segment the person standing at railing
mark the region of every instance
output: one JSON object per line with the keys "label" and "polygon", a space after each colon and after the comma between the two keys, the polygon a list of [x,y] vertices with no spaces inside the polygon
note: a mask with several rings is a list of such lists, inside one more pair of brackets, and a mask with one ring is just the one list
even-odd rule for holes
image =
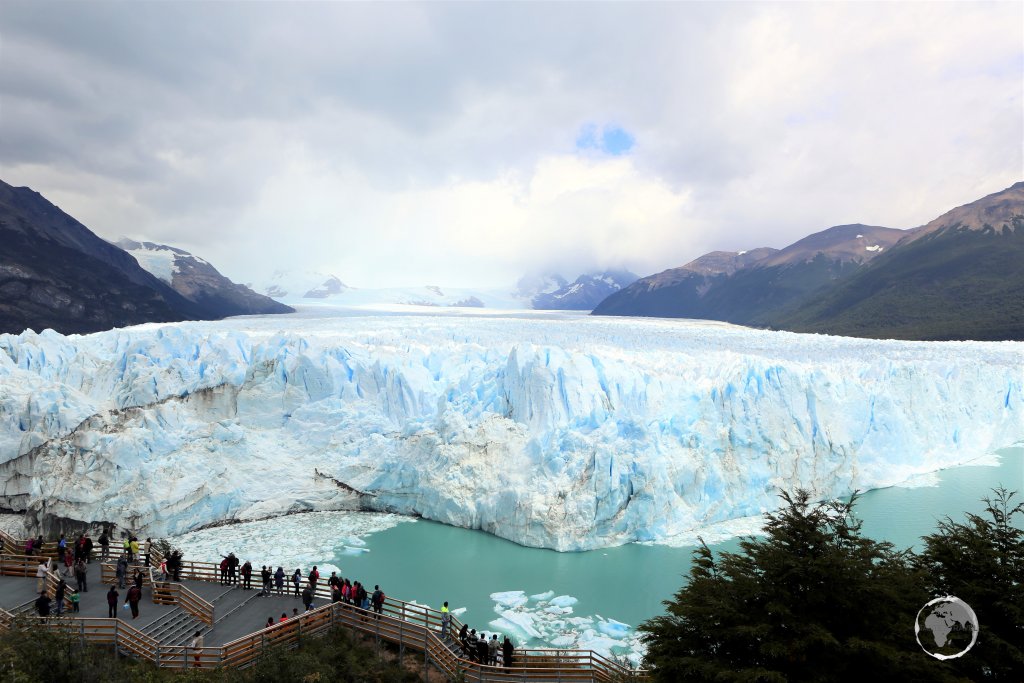
{"label": "person standing at railing", "polygon": [[63,556],[67,548],[67,542],[65,536],[65,534],[61,533],[57,544],[58,550],[58,557]]}
{"label": "person standing at railing", "polygon": [[274,574],[274,578],[276,590],[279,596],[284,596],[285,594],[284,588],[285,574],[283,567],[279,566]]}
{"label": "person standing at railing", "polygon": [[251,586],[252,566],[251,562],[247,560],[242,566],[240,570],[242,581],[242,587],[246,590],[250,590]]}
{"label": "person standing at railing", "polygon": [[270,569],[265,565],[263,565],[261,571],[261,585],[262,587],[259,596],[264,597],[269,597],[271,594],[272,585],[271,580],[272,575]]}
{"label": "person standing at railing", "polygon": [[451,614],[448,606],[449,602],[445,601],[440,611],[441,613],[441,628],[440,639],[443,641],[447,639],[451,623]]}
{"label": "person standing at railing", "polygon": [[133,535],[132,535],[129,542],[130,550],[130,560],[133,562],[138,562],[140,557],[140,545],[137,538]]}
{"label": "person standing at railing", "polygon": [[220,585],[226,585],[228,582],[228,573],[229,561],[227,556],[222,556],[222,560],[219,565],[220,573]]}
{"label": "person standing at railing", "polygon": [[194,654],[194,667],[201,667],[201,651],[204,646],[204,639],[200,631],[196,631],[194,636],[190,644],[190,647]]}
{"label": "person standing at railing", "polygon": [[117,606],[119,597],[119,593],[114,586],[111,586],[106,596],[108,605],[108,618],[117,618]]}
{"label": "person standing at railing", "polygon": [[89,535],[85,535],[83,543],[84,556],[86,563],[91,563],[92,553],[94,546],[92,539]]}
{"label": "person standing at railing", "polygon": [[502,646],[502,654],[503,664],[506,669],[512,667],[514,663],[513,661],[514,655],[514,648],[512,642],[506,634]]}
{"label": "person standing at railing", "polygon": [[385,602],[386,596],[379,586],[380,585],[375,585],[371,600],[373,612],[378,616],[382,614],[384,602]]}
{"label": "person standing at railing", "polygon": [[488,665],[497,666],[498,655],[500,647],[497,634],[493,634],[491,639],[487,642],[488,648]]}
{"label": "person standing at railing", "polygon": [[37,592],[45,592],[46,586],[46,579],[49,569],[49,558],[41,558],[36,570],[37,584]]}
{"label": "person standing at railing", "polygon": [[84,559],[78,559],[74,566],[74,572],[76,580],[77,588],[80,592],[87,592],[87,567]]}
{"label": "person standing at railing", "polygon": [[151,559],[152,539],[147,537],[146,541],[145,552],[143,556],[144,562],[144,566],[148,568],[151,566]]}
{"label": "person standing at railing", "polygon": [[99,544],[101,548],[102,559],[106,560],[108,556],[109,546],[109,538],[105,530],[101,534],[98,540]]}
{"label": "person standing at railing", "polygon": [[168,566],[168,562],[167,558],[161,558],[159,569],[161,576],[161,581],[167,581],[169,573]]}
{"label": "person standing at railing", "polygon": [[294,589],[294,594],[296,598],[300,596],[302,578],[300,569],[296,567],[296,569],[292,576],[292,581]]}
{"label": "person standing at railing", "polygon": [[64,601],[67,588],[67,584],[63,578],[59,578],[55,591],[56,615],[61,616],[64,610]]}
{"label": "person standing at railing", "polygon": [[34,539],[30,538],[26,540],[24,546],[24,552],[26,556],[34,556]]}
{"label": "person standing at railing", "polygon": [[132,554],[131,543],[130,538],[126,536],[123,540],[122,545],[123,551],[126,556],[129,563],[132,562]]}
{"label": "person standing at railing", "polygon": [[315,595],[316,587],[320,575],[317,569],[317,566],[313,566],[313,567],[308,576],[308,581],[311,588]]}

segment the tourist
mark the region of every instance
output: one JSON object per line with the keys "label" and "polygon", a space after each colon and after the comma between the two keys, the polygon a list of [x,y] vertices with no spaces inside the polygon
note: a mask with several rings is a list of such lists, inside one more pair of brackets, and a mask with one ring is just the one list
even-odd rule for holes
{"label": "tourist", "polygon": [[296,569],[292,576],[292,581],[294,588],[294,594],[297,598],[300,596],[301,584],[302,578],[300,569],[296,567]]}
{"label": "tourist", "polygon": [[251,590],[251,584],[252,566],[251,562],[247,560],[242,566],[240,571],[242,579],[242,585],[245,590]]}
{"label": "tourist", "polygon": [[315,593],[316,589],[316,585],[319,578],[319,573],[316,566],[313,567],[308,576],[308,581],[313,592]]}
{"label": "tourist", "polygon": [[34,539],[30,538],[26,540],[24,546],[24,552],[25,556],[34,556]]}
{"label": "tourist", "polygon": [[237,572],[239,561],[233,552],[229,552],[228,558],[228,583],[233,586],[237,581]]}
{"label": "tourist", "polygon": [[132,561],[137,563],[139,559],[140,551],[140,545],[137,538],[133,535],[131,535],[129,543]]}
{"label": "tourist", "polygon": [[262,589],[259,595],[263,597],[267,597],[271,595],[271,573],[267,566],[263,565],[261,572],[261,579]]}
{"label": "tourist", "polygon": [[458,637],[460,644],[464,654],[468,651],[468,625],[463,624],[460,630]]}
{"label": "tourist", "polygon": [[87,567],[84,559],[78,559],[74,566],[74,571],[77,587],[80,592],[87,592]]}
{"label": "tourist", "polygon": [[64,575],[69,578],[73,575],[73,571],[74,561],[73,554],[72,550],[69,548],[65,550],[63,558],[65,566]]}
{"label": "tourist", "polygon": [[479,649],[478,651],[479,638],[475,630],[476,629],[471,629],[467,637],[468,657],[471,661],[478,662],[478,658]]}
{"label": "tourist", "polygon": [[58,543],[57,545],[59,553],[58,557],[62,556],[67,548],[67,542],[65,538],[65,534],[61,533],[59,537]]}
{"label": "tourist", "polygon": [[181,552],[177,550],[172,551],[168,565],[171,570],[174,582],[180,582],[180,574],[183,563],[183,558]]}
{"label": "tourist", "polygon": [[274,574],[274,579],[277,592],[278,596],[284,596],[285,592],[284,588],[285,574],[283,567],[279,566]]}
{"label": "tourist", "polygon": [[136,569],[134,577],[134,583],[141,591],[143,587],[144,583],[144,577],[143,573],[140,569]]}
{"label": "tourist", "polygon": [[76,590],[72,590],[70,596],[70,600],[72,604],[72,612],[77,614],[80,610],[79,602],[80,600],[80,593]]}
{"label": "tourist", "polygon": [[98,540],[101,548],[102,559],[104,560],[108,557],[109,545],[109,538],[105,529],[101,534]]}
{"label": "tourist", "polygon": [[286,613],[282,613],[280,619],[279,618],[279,623],[283,623],[287,621],[288,617]]}
{"label": "tourist", "polygon": [[448,637],[451,621],[451,614],[446,600],[441,609],[441,631],[440,638],[443,642]]}
{"label": "tourist", "polygon": [[34,602],[37,610],[38,616],[42,618],[45,622],[50,613],[51,604],[51,600],[44,590],[43,592],[40,592],[40,597]]}
{"label": "tourist", "polygon": [[56,615],[61,616],[64,610],[64,601],[67,588],[67,584],[63,578],[59,578],[55,591]]}
{"label": "tourist", "polygon": [[146,542],[145,553],[143,557],[144,559],[144,566],[148,568],[151,566],[151,559],[152,539],[147,537]]}
{"label": "tourist", "polygon": [[86,535],[83,542],[83,552],[86,563],[91,563],[91,559],[92,551],[94,546],[93,542],[90,537]]}
{"label": "tourist", "polygon": [[37,584],[37,592],[44,592],[46,589],[46,579],[49,569],[49,558],[40,558],[40,560],[36,570]]}
{"label": "tourist", "polygon": [[133,559],[130,538],[126,536],[123,540],[123,545],[122,543],[123,551],[127,557],[128,562],[131,563]]}
{"label": "tourist", "polygon": [[112,585],[107,594],[108,610],[108,618],[117,618],[117,608],[119,593]]}
{"label": "tourist", "polygon": [[481,632],[480,637],[477,643],[477,661],[481,664],[487,664],[489,660],[489,649],[488,640],[485,633]]}
{"label": "tourist", "polygon": [[275,625],[274,620],[272,616],[270,616],[267,621],[264,627],[265,628],[269,628],[274,626]]}
{"label": "tourist", "polygon": [[133,585],[127,592],[126,598],[132,614],[133,620],[139,616],[139,603],[142,597],[142,591],[137,585]]}
{"label": "tourist", "polygon": [[503,665],[507,668],[513,667],[513,658],[514,648],[508,636],[506,634],[502,646],[502,653]]}
{"label": "tourist", "polygon": [[497,665],[497,661],[500,644],[498,640],[498,635],[494,634],[488,642],[488,664],[493,666]]}
{"label": "tourist", "polygon": [[361,609],[367,610],[369,607],[369,601],[367,592],[364,587],[360,582],[356,582],[357,590],[357,598],[358,604]]}
{"label": "tourist", "polygon": [[331,594],[331,602],[336,603],[340,602],[341,598],[341,590],[339,586],[335,584],[331,586],[330,592]]}
{"label": "tourist", "polygon": [[385,602],[386,596],[379,586],[380,585],[375,585],[373,594],[372,595],[372,605],[374,613],[378,615],[382,614],[384,602]]}
{"label": "tourist", "polygon": [[297,618],[300,616],[297,608],[293,608],[293,613],[292,618]]}
{"label": "tourist", "polygon": [[220,573],[220,585],[226,585],[228,582],[228,573],[229,561],[227,556],[222,556],[223,558],[219,565]]}
{"label": "tourist", "polygon": [[302,600],[305,607],[305,611],[309,612],[312,608],[313,602],[313,593],[312,586],[308,586],[302,590]]}
{"label": "tourist", "polygon": [[115,572],[119,588],[124,589],[125,587],[128,568],[128,557],[126,554],[122,554],[119,558],[117,563]]}
{"label": "tourist", "polygon": [[167,582],[169,572],[168,567],[168,562],[167,558],[161,558],[159,569],[161,576],[161,581]]}
{"label": "tourist", "polygon": [[194,667],[201,667],[201,651],[204,646],[204,639],[200,631],[196,631],[194,636],[190,643],[190,647],[194,654]]}
{"label": "tourist", "polygon": [[41,535],[34,540],[33,545],[33,553],[36,555],[41,555],[44,545],[44,541]]}

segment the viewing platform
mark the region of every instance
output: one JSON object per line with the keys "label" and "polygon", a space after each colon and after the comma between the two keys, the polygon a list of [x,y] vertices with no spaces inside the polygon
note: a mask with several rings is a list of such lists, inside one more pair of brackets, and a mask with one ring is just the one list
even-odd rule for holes
{"label": "viewing platform", "polygon": [[[107,591],[117,585],[116,560],[120,553],[103,558],[96,552],[87,566],[85,592],[80,593],[79,612],[74,614],[69,596],[76,584],[74,575],[63,577],[68,584],[63,615],[57,616],[55,604],[48,618],[39,618],[36,608],[39,557],[52,559],[45,578],[46,593],[54,599],[63,568],[52,563],[58,552],[54,543],[45,544],[40,556],[23,556],[25,544],[0,531],[0,628],[49,628],[98,645],[112,647],[122,655],[147,660],[163,668],[188,668],[247,667],[273,648],[297,648],[303,639],[322,636],[335,627],[343,627],[397,647],[400,655],[421,652],[424,674],[432,668],[451,680],[461,675],[465,681],[560,683],[574,681],[647,681],[646,672],[633,670],[589,650],[516,649],[511,665],[488,666],[465,659],[454,637],[463,625],[452,615],[448,638],[441,639],[441,612],[388,596],[379,615],[351,604],[331,601],[330,589],[325,580],[317,582],[312,610],[307,611],[289,581],[283,594],[261,595],[258,572],[254,572],[251,590],[237,584],[222,585],[220,567],[212,563],[183,561],[177,581],[163,581],[157,568],[163,559],[155,548],[148,549],[152,566],[130,564],[124,590],[118,587],[117,618],[108,617]],[[141,571],[143,588],[137,619],[125,606],[127,587],[132,585],[136,570]],[[203,635],[203,648],[189,647],[197,630]],[[266,626],[269,617],[276,623]]]}

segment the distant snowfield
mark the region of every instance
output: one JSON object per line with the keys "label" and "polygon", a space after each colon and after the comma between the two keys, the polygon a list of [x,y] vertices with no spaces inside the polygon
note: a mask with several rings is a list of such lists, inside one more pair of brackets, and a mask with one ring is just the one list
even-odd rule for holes
{"label": "distant snowfield", "polygon": [[711,322],[582,316],[578,314],[395,307],[378,310],[309,306],[292,315],[164,325],[153,324],[83,336],[44,333],[0,336],[0,504],[39,519],[109,520],[156,535],[184,533],[221,520],[259,519],[296,511],[362,509],[413,515],[495,534],[526,545],[571,550],[692,537],[704,529],[729,529],[778,506],[778,492],[802,487],[823,498],[897,484],[1024,440],[1024,343],[933,343],[878,341],[760,331]]}

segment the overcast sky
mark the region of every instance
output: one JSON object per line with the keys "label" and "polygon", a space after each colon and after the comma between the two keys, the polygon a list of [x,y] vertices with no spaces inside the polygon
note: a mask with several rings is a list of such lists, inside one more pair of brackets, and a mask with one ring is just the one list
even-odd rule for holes
{"label": "overcast sky", "polygon": [[572,278],[584,269],[624,266],[644,275],[684,263],[708,251],[779,247],[830,225],[854,222],[908,228],[1024,178],[1024,3],[488,3],[26,3],[0,2],[0,180],[36,189],[102,236],[147,239],[188,248],[237,281],[260,283],[277,268],[329,271],[351,285],[510,285],[527,272],[553,268]]}

